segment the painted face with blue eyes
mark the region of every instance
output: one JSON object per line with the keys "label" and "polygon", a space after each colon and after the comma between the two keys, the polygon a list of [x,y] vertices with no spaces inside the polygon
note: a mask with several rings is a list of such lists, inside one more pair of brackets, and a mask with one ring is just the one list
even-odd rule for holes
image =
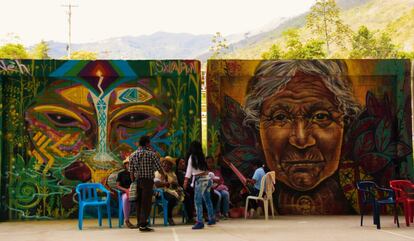
{"label": "painted face with blue eyes", "polygon": [[[103,169],[109,172],[120,167],[121,162],[115,158],[123,153],[130,153],[136,148],[138,140],[135,136],[144,131],[148,135],[152,136],[160,130],[165,128],[168,123],[168,119],[165,110],[151,91],[138,84],[136,80],[120,84],[110,92],[102,98],[105,110],[99,116],[99,98],[95,95],[84,85],[65,80],[56,80],[49,85],[41,95],[37,96],[35,101],[26,113],[26,120],[28,124],[28,130],[33,146],[31,153],[36,159],[38,163],[37,169],[46,171],[53,167],[64,166],[66,162],[73,163],[75,176],[66,175],[70,179],[99,181],[106,174],[99,171]],[[104,163],[103,157],[109,159],[108,163]],[[82,168],[87,170],[81,171]]]}
{"label": "painted face with blue eyes", "polygon": [[276,178],[295,190],[304,191],[312,189],[324,180],[334,174],[338,167],[340,157],[344,126],[343,121],[343,114],[338,109],[338,104],[333,93],[325,86],[320,77],[302,74],[298,72],[283,89],[265,100],[262,106],[260,121],[260,137],[267,164],[271,170],[276,171]]}

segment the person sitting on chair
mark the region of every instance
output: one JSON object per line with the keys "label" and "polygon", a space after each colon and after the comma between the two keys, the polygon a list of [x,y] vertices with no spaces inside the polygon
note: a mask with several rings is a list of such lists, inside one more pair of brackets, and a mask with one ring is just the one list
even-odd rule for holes
{"label": "person sitting on chair", "polygon": [[[188,185],[187,189],[184,189],[184,193],[185,197],[183,202],[186,210],[187,218],[186,223],[189,224],[194,224],[195,220],[194,219],[195,206],[194,208],[194,188]],[[186,161],[184,157],[181,157],[176,159],[176,174],[180,187],[183,187],[186,172],[187,166],[187,165]]]}
{"label": "person sitting on chair", "polygon": [[[261,160],[257,160],[252,162],[255,169],[252,179],[247,179],[247,182],[254,186],[248,191],[250,191],[250,195],[254,196],[258,196],[261,186],[261,182],[262,178],[266,175],[264,168],[263,162]],[[250,212],[250,217],[255,216],[255,211],[258,207],[257,202],[253,200],[249,206],[251,207]]]}
{"label": "person sitting on chair", "polygon": [[129,220],[130,207],[129,196],[129,188],[132,182],[130,177],[129,168],[129,159],[128,157],[123,161],[124,169],[124,170],[119,173],[118,174],[116,182],[116,188],[122,191],[122,196],[123,212],[125,220],[125,225],[129,228],[136,228],[136,226],[132,224]]}
{"label": "person sitting on chair", "polygon": [[[228,188],[224,183],[224,182],[220,169],[216,168],[215,167],[215,162],[212,156],[207,156],[206,159],[207,164],[209,170],[212,175],[211,177],[213,181],[212,191],[214,189],[214,193],[218,196],[218,199],[216,205],[216,215],[221,216],[221,214],[222,214],[225,219],[229,218],[228,217],[229,207],[229,193]],[[221,213],[221,208],[223,212]]]}
{"label": "person sitting on chair", "polygon": [[164,191],[164,197],[168,202],[168,222],[171,227],[175,225],[172,215],[173,210],[177,203],[184,200],[184,193],[182,188],[178,184],[177,176],[176,175],[172,168],[175,163],[175,159],[169,156],[164,157],[166,158],[161,158],[161,163],[164,170],[165,175],[164,179],[158,171],[155,174],[154,183],[156,188],[162,188]]}

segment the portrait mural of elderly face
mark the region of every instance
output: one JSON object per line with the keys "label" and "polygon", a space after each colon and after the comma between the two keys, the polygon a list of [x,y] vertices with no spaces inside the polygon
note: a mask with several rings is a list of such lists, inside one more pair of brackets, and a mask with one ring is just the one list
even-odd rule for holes
{"label": "portrait mural of elderly face", "polygon": [[[410,144],[411,123],[406,121],[407,115],[402,113],[412,110],[407,107],[411,96],[409,85],[409,63],[403,61],[399,62],[401,69],[389,69],[385,71],[379,68],[396,62],[378,61],[304,60],[257,61],[229,61],[210,61],[208,77],[208,89],[213,91],[209,95],[209,133],[221,133],[222,139],[214,143],[214,135],[210,135],[209,147],[213,148],[213,153],[232,161],[246,176],[251,176],[253,172],[249,163],[254,158],[263,158],[269,169],[276,172],[278,209],[281,214],[342,214],[357,211],[356,202],[355,180],[377,178],[384,172],[395,176],[412,172]],[[376,97],[382,97],[385,103],[390,97],[395,99],[384,108],[390,111],[386,116],[374,112],[372,107],[382,104]],[[405,173],[395,173],[396,166],[404,166]],[[390,126],[399,126],[404,127],[397,131]],[[397,142],[401,147],[401,152],[394,146]],[[357,142],[362,138],[366,143]],[[237,179],[229,181],[237,184]],[[370,167],[380,165],[374,170]],[[391,161],[398,158],[401,162]],[[382,143],[385,137],[388,143]],[[367,160],[361,164],[361,158]],[[369,161],[367,155],[372,157]]]}
{"label": "portrait mural of elderly face", "polygon": [[76,199],[74,195],[74,187],[81,182],[98,182],[106,184],[108,176],[121,170],[123,159],[137,148],[140,137],[144,135],[150,136],[152,148],[163,156],[167,154],[174,156],[183,155],[189,142],[199,139],[200,127],[200,83],[199,61],[56,61],[24,61],[19,63],[27,72],[2,73],[3,85],[6,94],[3,98],[4,110],[7,115],[5,137],[8,144],[6,158],[1,161],[9,168],[2,169],[8,178],[0,184],[10,186],[9,192],[2,195],[8,211],[6,219],[23,218],[58,218],[76,215]]}
{"label": "portrait mural of elderly face", "polygon": [[278,180],[297,190],[305,191],[313,188],[328,177],[334,174],[338,167],[343,138],[345,121],[354,117],[359,111],[358,103],[354,99],[350,83],[346,78],[345,67],[338,62],[304,61],[297,61],[283,62],[268,62],[260,65],[249,86],[250,90],[245,103],[246,123],[252,122],[259,130],[260,140],[267,164],[269,168],[276,171]]}

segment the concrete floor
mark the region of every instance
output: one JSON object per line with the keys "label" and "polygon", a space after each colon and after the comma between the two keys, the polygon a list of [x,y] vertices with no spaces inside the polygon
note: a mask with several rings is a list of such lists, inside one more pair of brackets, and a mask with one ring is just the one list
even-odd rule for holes
{"label": "concrete floor", "polygon": [[[97,220],[85,220],[84,225],[84,230],[80,231],[77,228],[77,220],[39,221],[0,222],[0,240],[23,241],[51,240],[56,241],[70,241],[93,240],[112,241],[119,240],[126,241],[131,240],[138,241],[142,240],[149,241],[241,241],[249,240],[270,241],[291,241],[295,240],[304,241],[308,240],[327,241],[393,241],[414,240],[414,226],[406,227],[403,216],[399,218],[402,225],[398,229],[393,223],[393,218],[389,216],[381,217],[382,229],[378,231],[375,226],[371,225],[372,221],[368,215],[365,219],[365,226],[359,227],[360,216],[278,216],[273,220],[266,221],[262,219],[241,219],[221,220],[217,225],[200,230],[191,230],[191,225],[179,225],[172,227],[166,227],[159,225],[154,226],[156,232],[146,233],[141,233],[136,229],[117,228],[118,219],[112,219],[113,228],[109,229],[105,219],[101,228],[97,224]],[[161,223],[162,219],[158,219],[155,223]],[[177,223],[181,220],[176,218]]]}

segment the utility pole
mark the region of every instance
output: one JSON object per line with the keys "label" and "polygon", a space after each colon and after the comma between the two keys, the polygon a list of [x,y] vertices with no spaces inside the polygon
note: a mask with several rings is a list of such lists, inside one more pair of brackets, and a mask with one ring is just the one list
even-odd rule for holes
{"label": "utility pole", "polygon": [[68,34],[69,36],[67,48],[68,55],[68,59],[71,59],[71,21],[72,11],[72,7],[79,7],[76,5],[69,4],[67,5],[62,5],[62,7],[68,7],[68,17],[69,29]]}

